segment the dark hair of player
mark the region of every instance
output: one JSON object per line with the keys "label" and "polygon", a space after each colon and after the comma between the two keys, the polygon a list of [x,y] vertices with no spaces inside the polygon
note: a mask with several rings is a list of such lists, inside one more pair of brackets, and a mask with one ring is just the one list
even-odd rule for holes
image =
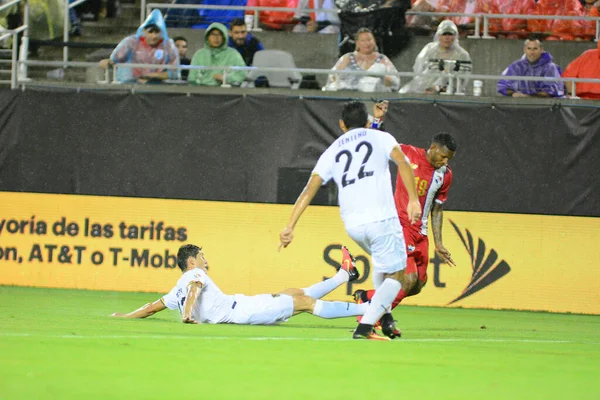
{"label": "dark hair of player", "polygon": [[189,257],[196,257],[201,250],[201,248],[195,245],[191,244],[187,244],[181,246],[178,251],[177,258],[177,263],[179,268],[184,272],[187,268],[187,261]]}
{"label": "dark hair of player", "polygon": [[345,105],[342,114],[342,120],[348,130],[356,128],[364,128],[368,121],[368,113],[365,104],[361,102],[357,101],[351,101]]}
{"label": "dark hair of player", "polygon": [[188,43],[188,41],[185,37],[181,36],[177,36],[173,38],[173,42],[176,42],[181,40],[182,41],[186,41],[184,42]]}
{"label": "dark hair of player", "polygon": [[432,142],[437,144],[441,147],[447,147],[449,151],[455,152],[457,147],[457,144],[453,136],[449,133],[442,132],[437,134],[433,137]]}

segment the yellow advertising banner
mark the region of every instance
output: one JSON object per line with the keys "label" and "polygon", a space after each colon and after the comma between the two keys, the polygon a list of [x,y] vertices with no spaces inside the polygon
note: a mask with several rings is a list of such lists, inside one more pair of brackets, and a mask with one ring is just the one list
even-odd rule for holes
{"label": "yellow advertising banner", "polygon": [[[225,293],[274,293],[290,287],[302,288],[334,275],[340,264],[340,244],[346,244],[357,258],[357,266],[363,275],[358,281],[343,285],[326,298],[348,301],[355,290],[372,288],[370,258],[346,235],[337,207],[310,206],[296,228],[294,243],[278,253],[278,234],[289,218],[291,206],[285,205],[18,193],[0,192],[0,285],[11,285],[99,290],[137,291],[167,293],[181,275],[175,261],[179,245],[190,243],[202,246],[210,266],[210,275]],[[600,269],[597,265],[600,254],[600,218],[594,218],[462,212],[444,212],[444,245],[451,251],[456,267],[441,264],[433,251],[433,239],[430,248],[429,282],[421,294],[404,300],[405,304],[475,308],[537,310],[594,314],[600,314]]]}

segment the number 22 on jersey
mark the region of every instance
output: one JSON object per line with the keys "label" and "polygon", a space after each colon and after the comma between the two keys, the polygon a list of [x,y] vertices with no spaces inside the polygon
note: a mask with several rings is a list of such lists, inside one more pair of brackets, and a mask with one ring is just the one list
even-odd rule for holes
{"label": "number 22 on jersey", "polygon": [[[371,143],[364,141],[359,143],[356,147],[354,151],[357,154],[361,154],[361,150],[365,147],[366,151],[362,159],[361,166],[357,175],[358,179],[362,179],[373,175],[375,171],[365,171],[366,164],[371,156],[373,149]],[[340,162],[341,159],[344,155],[346,159],[345,161],[344,172],[342,176],[342,188],[347,186],[355,183],[356,178],[348,179],[348,172],[353,161],[353,155],[351,151],[347,150],[343,150],[338,153],[335,158],[336,163]]]}

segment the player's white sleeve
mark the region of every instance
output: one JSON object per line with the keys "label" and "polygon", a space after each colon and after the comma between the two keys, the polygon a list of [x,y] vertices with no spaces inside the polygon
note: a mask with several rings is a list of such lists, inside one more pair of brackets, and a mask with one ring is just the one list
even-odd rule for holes
{"label": "player's white sleeve", "polygon": [[332,153],[328,148],[319,158],[316,165],[313,170],[312,173],[320,176],[323,181],[323,185],[333,178],[333,166]]}
{"label": "player's white sleeve", "polygon": [[177,286],[173,288],[172,288],[170,292],[166,295],[161,298],[161,302],[169,309],[173,310],[178,308],[177,290],[178,290]]}
{"label": "player's white sleeve", "polygon": [[183,287],[188,288],[190,284],[195,283],[199,283],[201,287],[205,286],[207,279],[207,275],[203,270],[199,269],[193,269],[193,270],[186,272],[183,276],[181,281],[180,281]]}

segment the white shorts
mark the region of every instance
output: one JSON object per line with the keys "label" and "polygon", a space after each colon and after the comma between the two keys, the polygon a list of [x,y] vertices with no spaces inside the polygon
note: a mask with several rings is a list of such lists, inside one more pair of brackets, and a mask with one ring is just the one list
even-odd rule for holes
{"label": "white shorts", "polygon": [[234,300],[235,300],[231,322],[235,324],[269,325],[287,321],[293,315],[294,307],[293,298],[288,295],[280,295],[262,294],[253,296],[235,295]]}
{"label": "white shorts", "polygon": [[392,218],[385,220],[371,223],[348,229],[347,232],[352,239],[364,250],[371,255],[372,259],[374,272],[381,273],[393,273],[405,269],[407,256],[405,242],[403,232],[398,218]]}

